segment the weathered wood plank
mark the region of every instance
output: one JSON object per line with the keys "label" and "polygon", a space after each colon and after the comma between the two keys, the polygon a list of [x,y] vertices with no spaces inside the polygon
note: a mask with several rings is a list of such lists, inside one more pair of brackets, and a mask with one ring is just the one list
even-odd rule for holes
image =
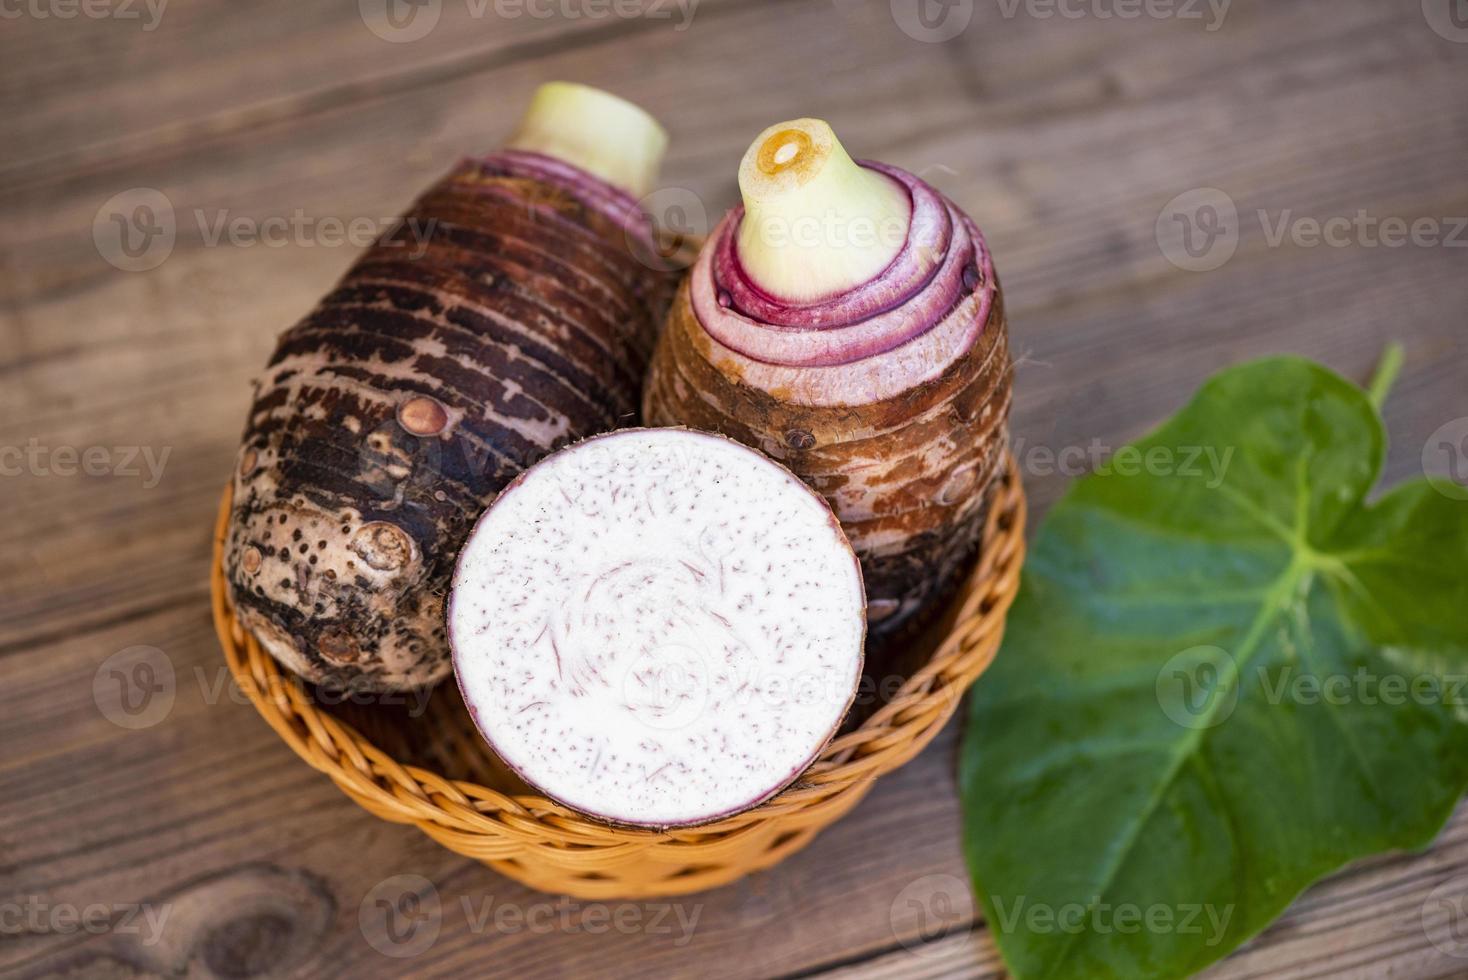
{"label": "weathered wood plank", "polygon": [[[0,136],[11,149],[0,169],[0,181],[150,152],[161,145],[192,141],[228,126],[254,126],[342,103],[370,101],[400,90],[437,87],[447,80],[477,75],[504,64],[578,49],[608,37],[630,37],[649,32],[685,33],[697,19],[710,19],[723,0],[624,0],[617,4],[583,0],[443,0],[395,5],[384,0],[345,3],[309,0],[266,8],[221,0],[181,3],[164,0],[91,4],[107,16],[10,16],[0,42],[0,61],[9,64],[9,84],[0,96]],[[514,112],[520,95],[485,86],[480,99]],[[37,4],[16,10],[46,9],[65,5]]]}

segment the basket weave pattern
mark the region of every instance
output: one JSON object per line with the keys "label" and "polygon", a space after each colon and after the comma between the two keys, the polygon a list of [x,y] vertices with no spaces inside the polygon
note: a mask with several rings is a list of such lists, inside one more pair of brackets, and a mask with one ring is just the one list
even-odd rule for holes
{"label": "basket weave pattern", "polygon": [[[215,629],[236,682],[275,731],[306,763],[327,775],[360,806],[384,820],[414,825],[444,846],[537,889],[589,899],[644,898],[684,894],[719,886],[773,865],[802,847],[864,797],[877,777],[904,765],[933,739],[955,711],[964,692],[992,661],[1002,636],[1005,617],[1017,591],[1024,552],[1025,496],[1011,457],[990,506],[980,557],[935,629],[931,656],[902,683],[895,695],[852,730],[838,736],[794,785],[759,807],[703,826],[662,832],[605,826],[537,795],[482,784],[493,780],[458,779],[402,760],[380,747],[312,696],[311,689],[288,676],[238,621],[226,592],[222,558],[230,502],[227,489],[215,533],[211,588]],[[489,753],[463,714],[424,727],[424,736],[440,743],[433,758]],[[485,771],[483,759],[442,769]]]}

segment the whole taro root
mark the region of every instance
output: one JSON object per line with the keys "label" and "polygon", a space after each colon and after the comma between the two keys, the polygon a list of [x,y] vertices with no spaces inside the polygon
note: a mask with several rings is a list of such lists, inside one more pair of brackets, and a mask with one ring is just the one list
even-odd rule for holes
{"label": "whole taro root", "polygon": [[382,237],[305,319],[284,334],[259,380],[237,463],[225,556],[226,578],[240,618],[277,660],[304,679],[351,691],[397,690],[434,683],[451,670],[443,606],[455,558],[475,519],[507,483],[536,460],[567,443],[635,421],[639,387],[672,286],[666,275],[650,271],[651,240],[634,198],[652,184],[667,138],[640,109],[597,90],[557,82],[539,90],[509,150],[464,162],[420,198],[396,228]]}
{"label": "whole taro root", "polygon": [[770,127],[752,145],[739,168],[744,207],[733,210],[714,231],[675,300],[651,366],[643,404],[647,425],[683,424],[729,435],[780,460],[827,499],[864,566],[870,634],[877,640],[897,635],[952,586],[977,545],[1005,448],[1012,375],[1002,297],[990,254],[976,225],[932,187],[896,167],[851,161],[824,121],[800,119]]}

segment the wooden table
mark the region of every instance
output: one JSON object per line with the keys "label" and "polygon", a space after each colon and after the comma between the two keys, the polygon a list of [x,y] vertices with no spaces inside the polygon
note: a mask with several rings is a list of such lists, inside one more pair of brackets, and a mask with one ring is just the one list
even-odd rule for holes
{"label": "wooden table", "polygon": [[[1430,433],[1467,412],[1468,234],[1451,217],[1468,214],[1468,37],[1416,0],[1236,0],[1219,26],[1212,15],[1122,18],[1112,0],[1070,0],[1065,17],[1041,0],[958,0],[936,11],[970,23],[919,21],[907,0],[705,0],[690,11],[663,1],[639,19],[598,0],[423,0],[418,21],[362,16],[351,0],[174,0],[159,16],[140,0],[28,0],[2,8],[0,119],[0,446],[10,447],[0,501],[0,974],[85,976],[593,975],[922,977],[999,975],[1001,963],[963,883],[952,760],[957,726],[808,849],[777,869],[666,909],[635,903],[615,925],[526,890],[404,828],[374,820],[296,758],[231,690],[209,626],[206,567],[213,514],[248,403],[248,383],[283,330],[348,266],[360,242],[463,153],[496,146],[539,81],[565,77],[601,84],[650,108],[674,135],[664,183],[691,193],[712,219],[735,199],[734,167],[751,135],[775,119],[814,114],[831,120],[851,149],[925,174],[978,218],[1000,262],[1021,363],[1013,430],[1023,449],[1119,444],[1164,418],[1217,366],[1269,352],[1299,351],[1363,379],[1389,339],[1405,342],[1408,366],[1388,406],[1391,480],[1416,474]],[[1461,813],[1429,853],[1372,860],[1309,891],[1283,920],[1211,976],[1431,977],[1468,974],[1468,962],[1424,929],[1424,899],[1468,868],[1468,813]],[[426,876],[441,898],[438,939],[412,960],[384,956],[358,928],[380,882],[403,873]],[[119,715],[113,657],[137,646],[156,648],[175,674],[166,717]],[[1383,246],[1358,227],[1312,248],[1308,223],[1364,211],[1368,219],[1426,220],[1458,244]],[[147,228],[138,203],[170,206],[176,238],[147,237],[131,256],[117,251],[119,227]],[[1030,454],[1027,485],[1039,515],[1067,480]],[[1179,252],[1180,217],[1240,236],[1215,235]],[[170,912],[158,932],[130,907]],[[514,928],[495,916],[505,906],[528,915]]]}

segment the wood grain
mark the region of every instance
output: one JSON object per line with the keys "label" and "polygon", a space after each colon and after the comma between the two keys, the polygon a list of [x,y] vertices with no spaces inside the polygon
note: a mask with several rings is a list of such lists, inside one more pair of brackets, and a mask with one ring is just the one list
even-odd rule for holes
{"label": "wood grain", "polygon": [[[375,821],[297,760],[231,691],[208,624],[205,572],[212,513],[242,425],[250,379],[274,343],[349,264],[356,250],[319,242],[320,219],[387,219],[462,154],[494,145],[537,82],[562,76],[602,84],[649,107],[674,134],[664,184],[692,192],[711,222],[734,200],[733,167],[750,136],[778,117],[828,117],[852,150],[921,172],[974,214],[998,257],[1020,364],[1013,424],[1038,512],[1067,485],[1043,450],[1118,444],[1162,420],[1218,365],[1266,353],[1296,350],[1363,378],[1388,339],[1405,341],[1409,364],[1387,408],[1392,480],[1417,473],[1429,434],[1468,411],[1468,249],[1272,246],[1266,233],[1282,216],[1438,218],[1468,215],[1468,49],[1429,30],[1418,0],[1235,0],[1219,31],[1181,20],[1005,16],[1006,4],[976,3],[969,29],[944,45],[911,40],[877,0],[703,0],[685,31],[671,18],[474,17],[474,6],[444,0],[438,25],[422,40],[391,44],[370,32],[353,3],[315,0],[265,7],[218,0],[174,1],[151,31],[117,19],[9,19],[0,41],[0,447],[101,447],[112,463],[105,475],[63,475],[55,462],[0,482],[0,903],[106,908],[111,928],[94,934],[43,919],[0,943],[0,971],[11,975],[572,975],[965,977],[1003,975],[996,949],[963,884],[951,730],[805,851],[772,872],[678,903],[692,933],[648,902],[629,906],[620,931],[445,852],[413,831]],[[1461,813],[1428,854],[1379,858],[1312,889],[1270,930],[1208,974],[1220,977],[1442,977],[1468,972],[1426,910],[1432,889],[1467,880],[1468,815]],[[1208,186],[1227,192],[1241,215],[1239,252],[1215,272],[1187,273],[1167,262],[1153,234],[1159,212],[1178,194]],[[106,264],[92,241],[93,222],[109,197],[137,186],[158,189],[172,203],[179,239],[158,268],[130,274]],[[439,900],[437,941],[411,960],[381,953],[382,931],[407,886],[424,876]],[[300,215],[315,229],[283,246],[208,244],[213,222]],[[173,671],[167,717],[133,730],[118,699],[143,663]],[[121,926],[124,905],[170,910],[157,943]],[[547,909],[549,928],[496,924],[496,910]],[[148,448],[162,472],[117,473],[129,447]]]}

